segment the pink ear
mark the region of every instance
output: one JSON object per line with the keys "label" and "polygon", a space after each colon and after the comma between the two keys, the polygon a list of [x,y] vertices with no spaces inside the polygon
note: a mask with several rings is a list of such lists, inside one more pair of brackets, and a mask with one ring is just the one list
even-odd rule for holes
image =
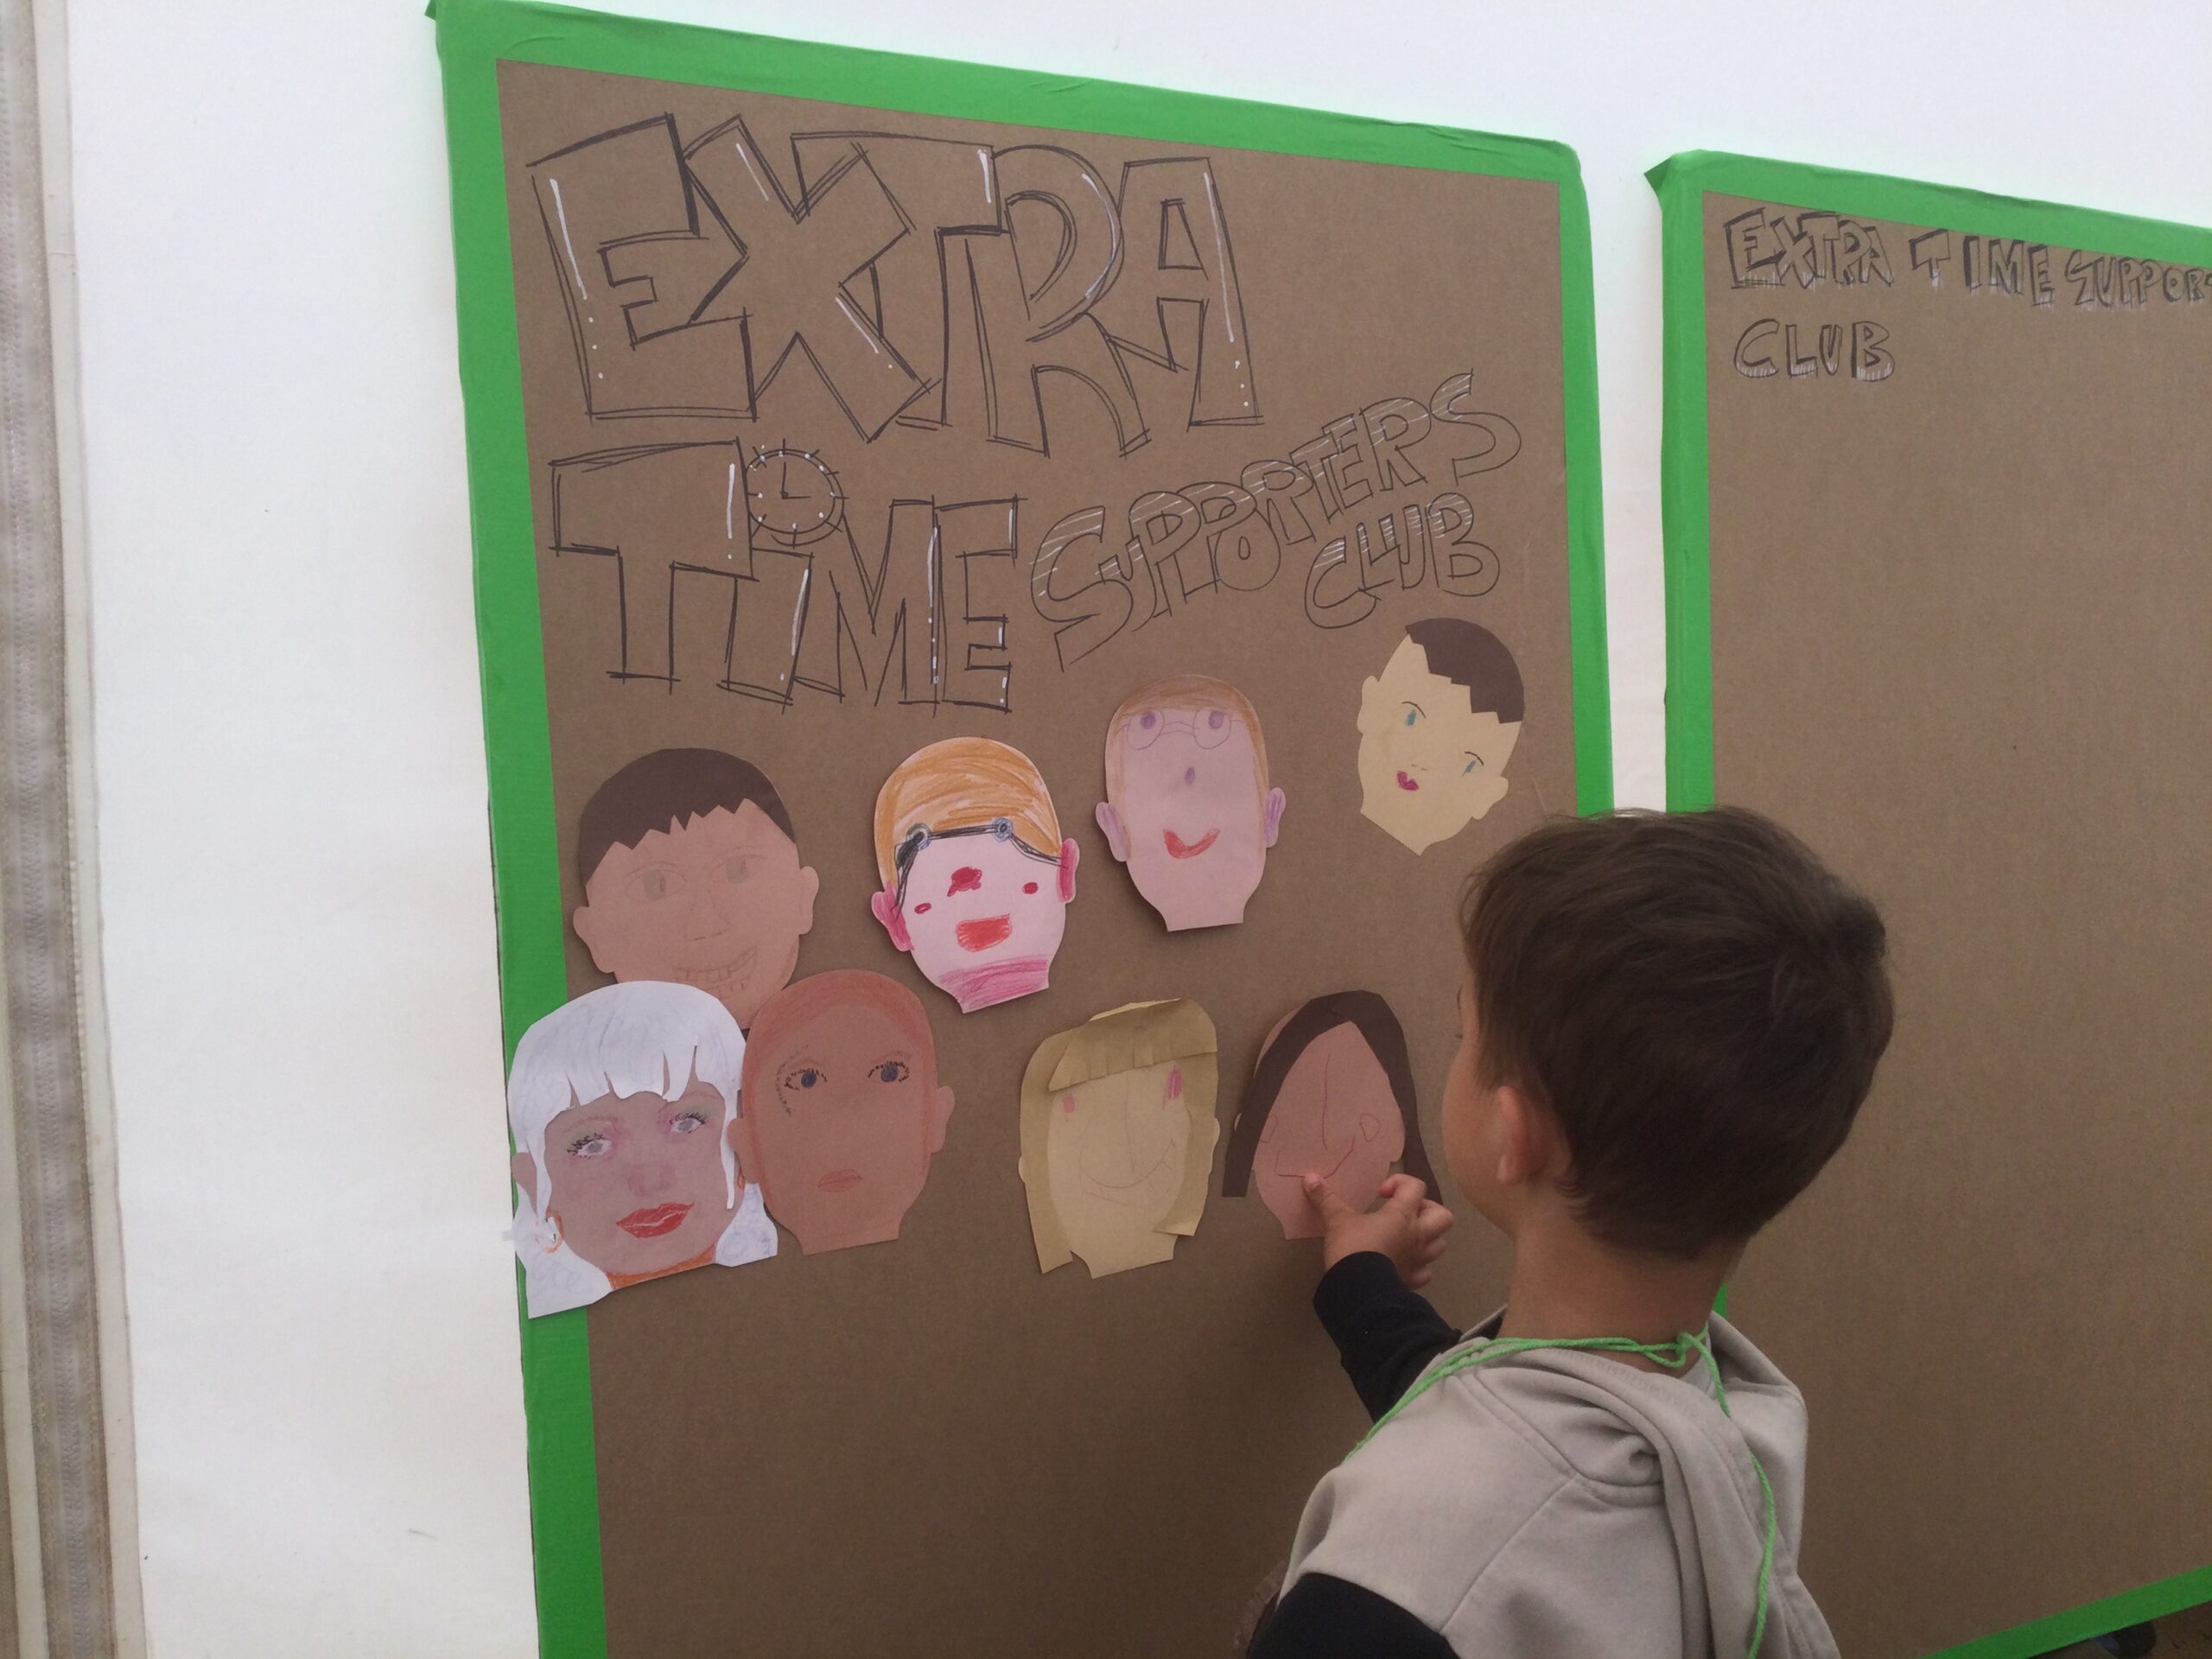
{"label": "pink ear", "polygon": [[1101,802],[1096,806],[1095,816],[1099,827],[1106,840],[1110,853],[1117,861],[1127,863],[1128,852],[1118,812],[1109,802]]}
{"label": "pink ear", "polygon": [[1059,898],[1063,904],[1071,903],[1075,894],[1075,877],[1079,857],[1079,848],[1072,838],[1063,841],[1060,850],[1058,881]]}
{"label": "pink ear", "polygon": [[1272,848],[1277,840],[1280,824],[1286,803],[1284,792],[1279,786],[1269,790],[1265,798],[1263,830],[1263,846]]}
{"label": "pink ear", "polygon": [[887,888],[870,895],[871,912],[883,926],[896,948],[903,952],[912,952],[912,946],[895,888]]}

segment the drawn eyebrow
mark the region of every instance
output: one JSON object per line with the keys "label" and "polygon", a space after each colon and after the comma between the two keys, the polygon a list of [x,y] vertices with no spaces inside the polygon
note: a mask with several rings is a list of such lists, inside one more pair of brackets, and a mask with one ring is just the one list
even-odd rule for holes
{"label": "drawn eyebrow", "polygon": [[1478,764],[1483,764],[1483,758],[1478,753],[1466,750],[1464,753],[1471,760]]}
{"label": "drawn eyebrow", "polygon": [[1425,715],[1426,710],[1419,704],[1410,700],[1406,700],[1405,706],[1411,708]]}

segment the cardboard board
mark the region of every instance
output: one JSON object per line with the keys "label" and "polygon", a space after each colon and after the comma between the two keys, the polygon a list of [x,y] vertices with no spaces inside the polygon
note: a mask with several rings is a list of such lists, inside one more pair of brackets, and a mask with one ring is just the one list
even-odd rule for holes
{"label": "cardboard board", "polygon": [[1671,790],[1675,805],[1743,802],[1796,827],[1880,903],[1891,930],[1897,1033],[1853,1137],[1822,1180],[1751,1250],[1729,1309],[1808,1395],[1813,1429],[1804,1571],[1847,1652],[1909,1655],[1975,1639],[1975,1655],[2032,1654],[2211,1595],[2212,1376],[2212,1137],[2204,1083],[2212,1073],[2212,581],[2203,557],[2212,506],[2204,393],[2212,376],[2212,232],[1744,158],[1694,155],[1656,174],[1668,220]]}
{"label": "cardboard board", "polygon": [[[1317,1265],[1260,1205],[1214,1205],[1168,1262],[1126,1274],[1040,1273],[1019,1168],[1022,1071],[1046,1038],[1126,1003],[1189,997],[1218,1033],[1221,1124],[1281,1011],[1348,983],[1374,988],[1402,1013],[1428,1135],[1453,1039],[1454,894],[1470,864],[1546,815],[1604,804],[1608,789],[1586,220],[1572,156],[1556,147],[472,0],[442,0],[506,1001],[511,1027],[605,981],[573,931],[580,816],[602,783],[642,754],[695,748],[741,756],[773,784],[818,884],[793,971],[881,974],[923,998],[956,1110],[894,1241],[671,1277],[524,1331],[541,1617],[547,1653],[1185,1654],[1224,1648],[1255,1584],[1284,1557],[1303,1497],[1363,1426],[1307,1304]],[[878,786],[916,749],[970,736],[1006,743],[1035,763],[1081,864],[1048,988],[963,1014],[928,986],[869,910],[884,881],[871,824]],[[1091,821],[1107,719],[1133,687],[1190,673],[1242,690],[1265,722],[1270,776],[1294,802],[1240,925],[1169,932]],[[1527,694],[1508,790],[1487,816],[1419,858],[1360,816],[1360,697],[1415,620],[1473,620],[1510,644]],[[1473,1319],[1498,1289],[1500,1262],[1466,1248],[1438,1281],[1444,1304]]]}

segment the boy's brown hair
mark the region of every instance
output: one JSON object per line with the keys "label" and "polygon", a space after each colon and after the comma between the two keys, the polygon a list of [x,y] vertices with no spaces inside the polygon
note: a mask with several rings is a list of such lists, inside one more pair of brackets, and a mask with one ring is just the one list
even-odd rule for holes
{"label": "boy's brown hair", "polygon": [[1620,1248],[1684,1257],[1752,1236],[1805,1188],[1845,1141],[1892,1031],[1884,924],[1872,904],[1834,876],[1796,836],[1747,809],[1723,808],[1683,815],[1626,811],[1548,823],[1501,850],[1470,880],[1461,915],[1477,1006],[1481,1082],[1516,1086],[1561,1125],[1571,1160],[1570,1194],[1592,1231]]}

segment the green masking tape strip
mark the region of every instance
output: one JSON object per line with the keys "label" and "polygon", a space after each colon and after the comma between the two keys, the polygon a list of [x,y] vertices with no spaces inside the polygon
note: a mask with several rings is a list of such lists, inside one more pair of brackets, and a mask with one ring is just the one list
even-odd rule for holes
{"label": "green masking tape strip", "polygon": [[[1662,526],[1666,584],[1668,805],[1673,810],[1700,810],[1715,800],[1709,591],[1704,198],[1709,192],[1783,206],[2190,266],[2212,266],[2212,229],[1889,177],[1718,152],[1694,151],[1675,156],[1648,173],[1662,207],[1663,334]],[[2024,1659],[2212,1599],[2212,1566],[1955,1647],[1931,1659]]]}
{"label": "green masking tape strip", "polygon": [[[497,893],[503,1014],[508,1042],[565,998],[564,944],[537,592],[531,479],[524,438],[495,68],[504,60],[938,116],[1530,180],[1558,188],[1571,627],[1579,808],[1599,810],[1612,800],[1589,220],[1575,155],[1561,144],[1035,73],[780,40],[505,0],[440,0],[432,7],[444,80]],[[600,1659],[607,1653],[586,1314],[582,1310],[524,1322],[522,1344],[541,1647],[544,1659]]]}

